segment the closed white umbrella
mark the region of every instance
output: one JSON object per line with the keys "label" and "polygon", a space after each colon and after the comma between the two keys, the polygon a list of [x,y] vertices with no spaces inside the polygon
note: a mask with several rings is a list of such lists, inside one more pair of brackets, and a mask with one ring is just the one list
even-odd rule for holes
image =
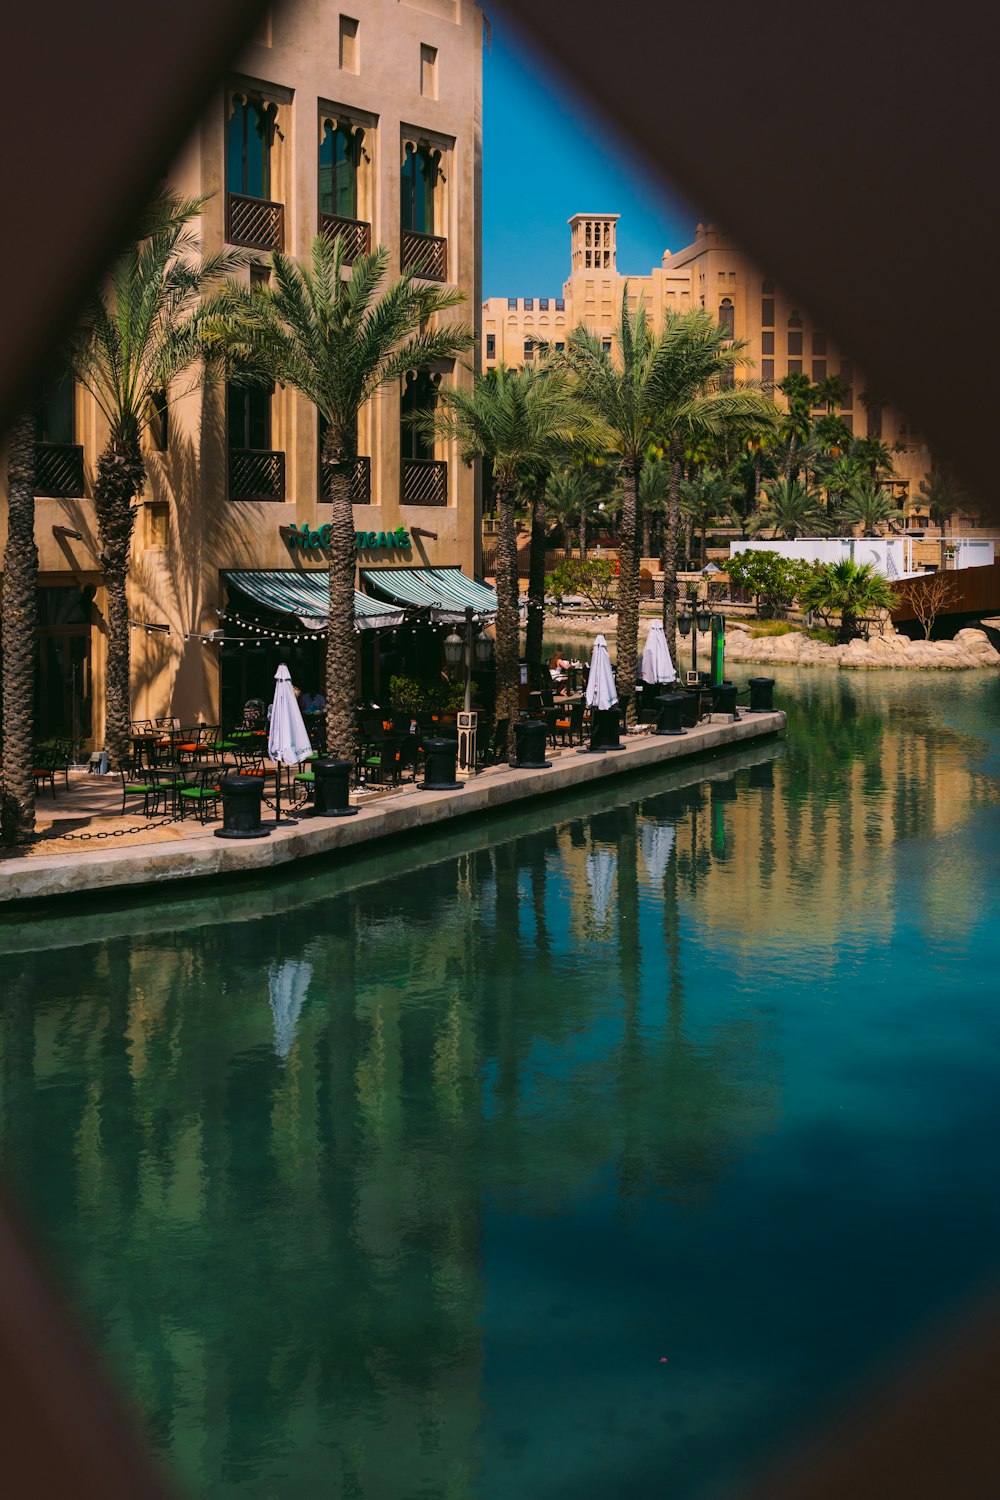
{"label": "closed white umbrella", "polygon": [[652,621],[646,639],[642,656],[641,675],[644,682],[651,685],[673,683],[676,679],[677,674],[671,659],[663,628],[662,620],[657,618]]}
{"label": "closed white umbrella", "polygon": [[277,766],[277,806],[276,821],[280,822],[280,765],[297,765],[306,760],[312,752],[312,746],[294,693],[288,668],[282,663],[275,673],[276,686],[271,711],[267,753]]}
{"label": "closed white umbrella", "polygon": [[606,640],[603,634],[598,634],[594,641],[592,657],[585,694],[585,701],[587,706],[603,711],[612,708],[618,701],[618,697],[608,651]]}

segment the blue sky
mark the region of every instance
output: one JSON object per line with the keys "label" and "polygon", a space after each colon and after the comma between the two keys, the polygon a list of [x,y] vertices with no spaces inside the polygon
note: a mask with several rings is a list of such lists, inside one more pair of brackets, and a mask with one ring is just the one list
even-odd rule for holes
{"label": "blue sky", "polygon": [[643,273],[659,262],[665,247],[677,249],[689,243],[699,214],[678,196],[668,196],[658,181],[628,168],[628,159],[604,119],[580,104],[563,80],[529,50],[503,14],[493,16],[493,46],[484,50],[483,295],[558,295],[569,268],[569,231],[566,221],[575,212],[617,212],[622,215],[618,228],[618,265],[621,272]]}

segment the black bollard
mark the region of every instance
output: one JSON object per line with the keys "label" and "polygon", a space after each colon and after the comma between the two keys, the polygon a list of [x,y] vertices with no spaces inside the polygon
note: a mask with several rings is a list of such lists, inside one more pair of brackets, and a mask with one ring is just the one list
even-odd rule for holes
{"label": "black bollard", "polygon": [[223,828],[214,832],[216,837],[227,839],[252,839],[268,837],[272,829],[261,826],[261,804],[264,787],[262,776],[231,775],[220,781],[223,806]]}
{"label": "black bollard", "polygon": [[677,693],[661,695],[656,700],[658,710],[654,734],[659,735],[682,735],[686,732],[682,726],[682,695]]}
{"label": "black bollard", "polygon": [[520,769],[542,769],[550,767],[552,763],[546,759],[547,725],[541,720],[527,719],[517,722],[515,726],[516,750],[516,766]]}
{"label": "black bollard", "polygon": [[462,785],[456,778],[457,740],[442,738],[429,738],[424,741],[425,758],[423,788],[427,790],[453,790],[460,789]]}
{"label": "black bollard", "polygon": [[714,688],[713,699],[713,710],[719,713],[730,714],[734,720],[738,718],[737,697],[737,688],[735,684],[725,680]]}
{"label": "black bollard", "polygon": [[604,710],[592,709],[591,736],[589,746],[583,748],[586,753],[599,753],[624,749],[619,741],[620,721],[620,712],[618,705]]}
{"label": "black bollard", "polygon": [[774,712],[773,695],[775,680],[767,677],[756,677],[749,680],[750,695],[749,712]]}
{"label": "black bollard", "polygon": [[318,759],[312,763],[315,777],[314,789],[313,814],[317,816],[347,817],[357,814],[358,809],[350,805],[349,797],[352,763],[346,760]]}
{"label": "black bollard", "polygon": [[679,695],[681,704],[680,711],[680,722],[687,729],[696,727],[699,721],[700,693],[684,691]]}

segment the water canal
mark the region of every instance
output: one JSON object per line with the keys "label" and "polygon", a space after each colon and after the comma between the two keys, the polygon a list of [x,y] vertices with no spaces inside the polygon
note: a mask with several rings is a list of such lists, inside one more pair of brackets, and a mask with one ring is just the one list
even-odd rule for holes
{"label": "water canal", "polygon": [[510,1500],[708,1497],[810,1427],[849,1388],[973,1292],[993,1268],[1000,1231],[996,950],[1000,681],[964,675],[784,672],[778,691],[792,718],[785,741],[510,815],[386,855],[261,886],[0,928],[0,1145],[59,1275],[139,1411],[151,1444],[184,1495],[215,1500]]}

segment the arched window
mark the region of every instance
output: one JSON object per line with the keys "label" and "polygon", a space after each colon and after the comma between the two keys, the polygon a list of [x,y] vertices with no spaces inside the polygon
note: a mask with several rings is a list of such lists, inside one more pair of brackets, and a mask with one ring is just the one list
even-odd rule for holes
{"label": "arched window", "polygon": [[735,309],[731,299],[727,297],[722,300],[719,310],[719,326],[724,332],[727,338],[735,338]]}
{"label": "arched window", "polygon": [[401,175],[401,229],[431,236],[435,232],[435,189],[440,176],[440,151],[433,150],[425,144],[417,145],[409,141],[405,143]]}
{"label": "arched window", "polygon": [[319,155],[319,212],[341,218],[358,219],[358,170],[361,159],[364,131],[352,128],[349,122],[326,119],[323,123],[323,132]]}
{"label": "arched window", "polygon": [[266,200],[271,199],[271,154],[277,122],[277,105],[239,94],[232,94],[226,140],[226,188],[229,193]]}
{"label": "arched window", "polygon": [[788,318],[787,353],[790,359],[801,359],[803,352],[802,318],[794,308]]}
{"label": "arched window", "polygon": [[407,372],[404,378],[401,397],[401,455],[404,460],[433,460],[435,455],[433,438],[423,431],[415,419],[433,413],[436,405],[441,376],[424,369]]}

